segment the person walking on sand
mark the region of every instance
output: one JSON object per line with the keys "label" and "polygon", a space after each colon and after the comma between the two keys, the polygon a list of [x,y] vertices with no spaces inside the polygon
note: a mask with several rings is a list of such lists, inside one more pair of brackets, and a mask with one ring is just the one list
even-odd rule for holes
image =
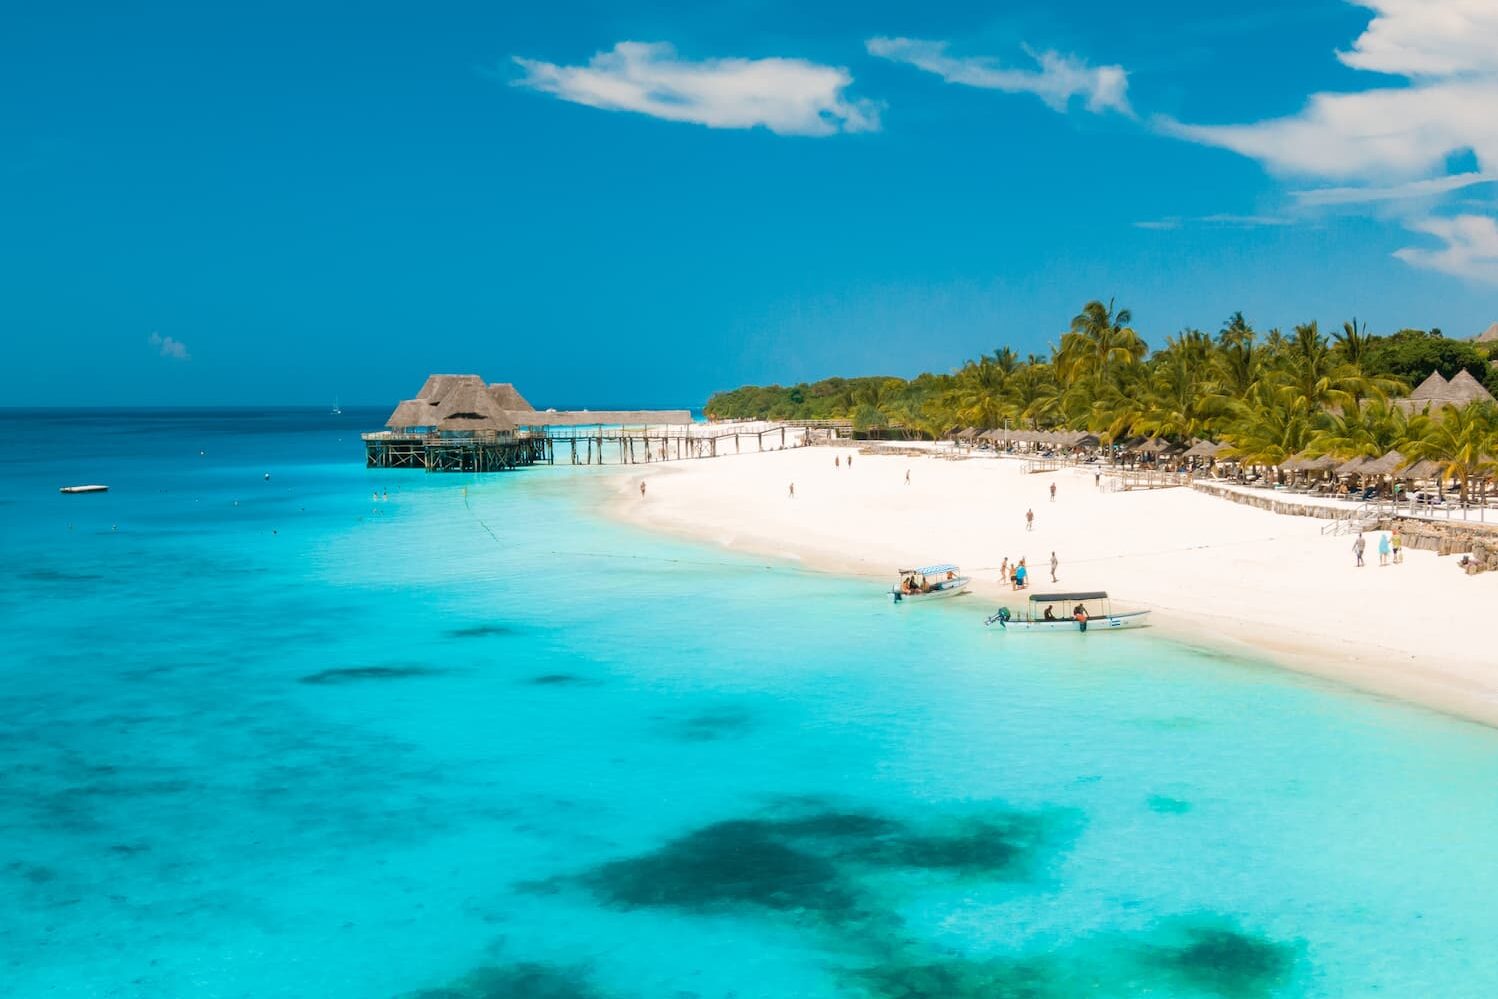
{"label": "person walking on sand", "polygon": [[1057,573],[1059,562],[1056,552],[1052,551],[1050,559],[1050,570],[1052,582],[1054,583],[1058,582]]}
{"label": "person walking on sand", "polygon": [[1009,561],[1006,555],[1002,561],[1000,569],[1001,582],[1009,580]]}
{"label": "person walking on sand", "polygon": [[910,470],[907,468],[905,472],[904,480],[904,484],[908,486],[911,482]]}
{"label": "person walking on sand", "polygon": [[1028,571],[1025,558],[1022,558],[1019,563],[1016,572],[1017,589],[1023,589],[1027,587],[1028,583]]}
{"label": "person walking on sand", "polygon": [[1396,527],[1392,534],[1391,540],[1393,560],[1394,564],[1399,564],[1403,562],[1402,553],[1402,535]]}
{"label": "person walking on sand", "polygon": [[1364,555],[1366,544],[1363,534],[1360,531],[1353,544],[1352,548],[1356,561],[1356,567],[1362,567],[1364,564]]}
{"label": "person walking on sand", "polygon": [[1050,502],[1054,503],[1056,498],[1057,488],[1056,483],[1052,482],[1049,487]]}
{"label": "person walking on sand", "polygon": [[835,456],[835,467],[841,467],[841,459],[840,455]]}
{"label": "person walking on sand", "polygon": [[853,454],[849,454],[847,461],[847,467],[851,469],[853,462]]}
{"label": "person walking on sand", "polygon": [[639,485],[639,491],[642,499],[646,496],[646,484],[644,480],[642,480]]}
{"label": "person walking on sand", "polygon": [[790,482],[788,488],[788,499],[795,499],[795,487],[794,482]]}
{"label": "person walking on sand", "polygon": [[1379,536],[1378,545],[1378,551],[1381,566],[1388,566],[1391,552],[1391,544],[1389,534],[1381,532]]}
{"label": "person walking on sand", "polygon": [[1033,525],[1034,517],[1033,508],[1027,510],[1025,517],[1026,519],[1026,531],[1033,531]]}
{"label": "person walking on sand", "polygon": [[1095,470],[1094,476],[1094,480],[1095,488],[1100,489],[1100,484],[1101,474],[1100,470]]}

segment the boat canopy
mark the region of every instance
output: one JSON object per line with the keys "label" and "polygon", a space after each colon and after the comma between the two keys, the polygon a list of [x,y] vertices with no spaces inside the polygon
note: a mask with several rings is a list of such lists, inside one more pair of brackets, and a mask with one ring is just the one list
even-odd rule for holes
{"label": "boat canopy", "polygon": [[954,564],[938,564],[915,569],[904,569],[900,570],[900,575],[918,575],[927,576],[936,575],[951,571],[955,572],[960,568]]}
{"label": "boat canopy", "polygon": [[1059,602],[1109,599],[1106,591],[1038,593],[1030,595],[1029,601],[1033,603],[1042,602]]}

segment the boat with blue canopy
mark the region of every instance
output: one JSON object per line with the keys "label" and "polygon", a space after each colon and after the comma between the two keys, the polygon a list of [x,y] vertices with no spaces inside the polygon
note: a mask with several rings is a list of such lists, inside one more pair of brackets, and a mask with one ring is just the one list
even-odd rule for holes
{"label": "boat with blue canopy", "polygon": [[966,591],[972,578],[962,575],[958,565],[942,563],[914,569],[903,569],[899,571],[900,579],[889,591],[893,602],[900,603],[908,600],[922,601],[954,597]]}

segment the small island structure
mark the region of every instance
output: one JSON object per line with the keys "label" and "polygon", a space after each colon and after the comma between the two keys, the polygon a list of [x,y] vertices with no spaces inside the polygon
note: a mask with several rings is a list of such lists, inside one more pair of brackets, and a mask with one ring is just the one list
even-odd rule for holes
{"label": "small island structure", "polygon": [[554,464],[560,449],[572,464],[602,464],[606,459],[622,464],[719,455],[719,440],[731,436],[737,453],[741,434],[765,449],[765,435],[778,429],[782,447],[786,442],[785,427],[749,429],[741,426],[719,431],[695,432],[690,410],[536,410],[511,383],[487,383],[475,374],[430,374],[415,398],[400,402],[387,420],[385,430],[363,434],[367,467],[462,472],[494,472],[537,464]]}

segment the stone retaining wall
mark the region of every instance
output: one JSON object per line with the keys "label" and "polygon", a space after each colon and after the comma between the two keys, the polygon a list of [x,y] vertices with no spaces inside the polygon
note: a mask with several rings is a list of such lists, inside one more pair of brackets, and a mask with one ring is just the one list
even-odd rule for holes
{"label": "stone retaining wall", "polygon": [[[1391,531],[1398,528],[1405,548],[1434,551],[1440,555],[1471,552],[1474,571],[1498,570],[1498,524],[1429,521],[1416,518],[1379,516],[1363,524],[1366,530]],[[1271,491],[1261,495],[1240,493],[1216,483],[1199,481],[1192,484],[1194,489],[1217,497],[1279,514],[1326,519],[1347,519],[1352,510],[1301,504],[1276,498]]]}

